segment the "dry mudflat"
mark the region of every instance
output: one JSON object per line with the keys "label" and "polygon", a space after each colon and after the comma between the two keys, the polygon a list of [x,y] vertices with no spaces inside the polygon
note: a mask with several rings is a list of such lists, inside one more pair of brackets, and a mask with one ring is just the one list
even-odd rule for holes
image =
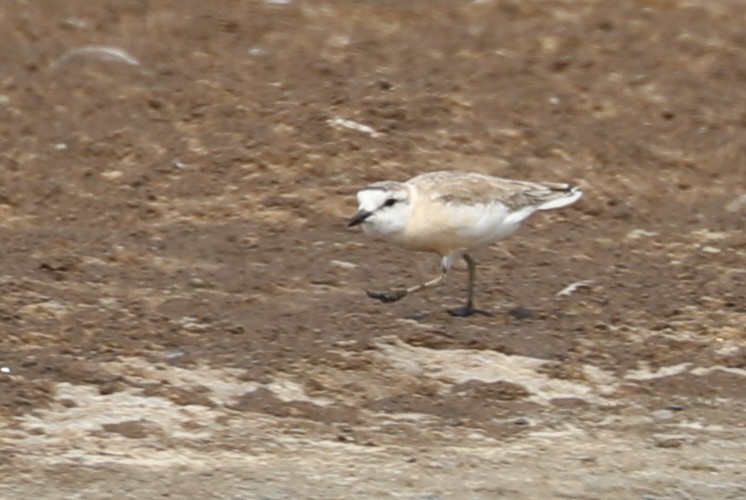
{"label": "dry mudflat", "polygon": [[[746,499],[746,108],[746,3],[735,0],[595,1],[390,1],[6,0],[0,15],[0,462],[0,498],[242,498],[261,499],[398,498],[427,500],[513,498],[634,499]],[[445,311],[463,301],[466,276],[459,267],[439,290],[388,305],[371,302],[362,290],[423,279],[437,272],[437,257],[411,254],[365,238],[344,224],[355,209],[354,191],[369,182],[453,167],[520,179],[576,182],[587,194],[575,206],[536,217],[515,237],[479,254],[478,305],[493,317],[453,318]]]}

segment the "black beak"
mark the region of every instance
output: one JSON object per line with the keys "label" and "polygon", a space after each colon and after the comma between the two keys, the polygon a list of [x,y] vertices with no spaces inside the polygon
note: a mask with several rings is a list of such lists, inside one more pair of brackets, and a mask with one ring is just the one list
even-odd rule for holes
{"label": "black beak", "polygon": [[348,227],[352,227],[360,224],[366,220],[367,218],[371,216],[373,212],[371,212],[364,210],[360,210],[348,223]]}

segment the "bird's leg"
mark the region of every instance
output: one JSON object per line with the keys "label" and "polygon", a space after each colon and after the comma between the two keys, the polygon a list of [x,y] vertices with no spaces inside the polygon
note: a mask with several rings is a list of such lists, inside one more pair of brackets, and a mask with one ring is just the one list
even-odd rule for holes
{"label": "bird's leg", "polygon": [[473,310],[474,299],[474,294],[476,271],[476,262],[469,256],[471,255],[465,253],[463,257],[467,263],[468,271],[468,289],[466,309]]}
{"label": "bird's leg", "polygon": [[445,280],[452,263],[452,258],[446,256],[441,259],[441,272],[439,276],[421,284],[406,288],[392,289],[385,291],[366,291],[367,295],[372,298],[379,300],[384,303],[388,303],[395,302],[405,297],[410,294],[441,285]]}
{"label": "bird's leg", "polygon": [[448,311],[451,315],[459,317],[467,317],[475,314],[479,314],[489,316],[493,316],[488,312],[474,308],[474,294],[476,271],[476,263],[472,257],[467,253],[463,253],[463,257],[467,264],[468,268],[468,282],[467,301],[465,306]]}

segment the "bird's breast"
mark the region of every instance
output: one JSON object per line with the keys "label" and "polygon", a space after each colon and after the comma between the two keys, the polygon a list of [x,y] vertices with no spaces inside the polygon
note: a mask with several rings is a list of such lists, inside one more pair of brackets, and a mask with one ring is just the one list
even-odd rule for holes
{"label": "bird's breast", "polygon": [[530,214],[521,214],[517,216],[503,204],[481,204],[471,205],[461,204],[429,203],[413,212],[404,229],[397,237],[397,243],[409,249],[431,251],[448,254],[460,249],[471,249],[486,245],[511,235],[519,226],[521,221]]}

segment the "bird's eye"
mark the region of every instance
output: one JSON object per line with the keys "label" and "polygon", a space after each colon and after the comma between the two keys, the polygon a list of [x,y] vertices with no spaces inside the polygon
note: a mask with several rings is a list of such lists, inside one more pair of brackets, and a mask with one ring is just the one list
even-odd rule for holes
{"label": "bird's eye", "polygon": [[385,201],[384,204],[385,207],[390,207],[396,204],[397,202],[397,200],[393,198],[392,198]]}

